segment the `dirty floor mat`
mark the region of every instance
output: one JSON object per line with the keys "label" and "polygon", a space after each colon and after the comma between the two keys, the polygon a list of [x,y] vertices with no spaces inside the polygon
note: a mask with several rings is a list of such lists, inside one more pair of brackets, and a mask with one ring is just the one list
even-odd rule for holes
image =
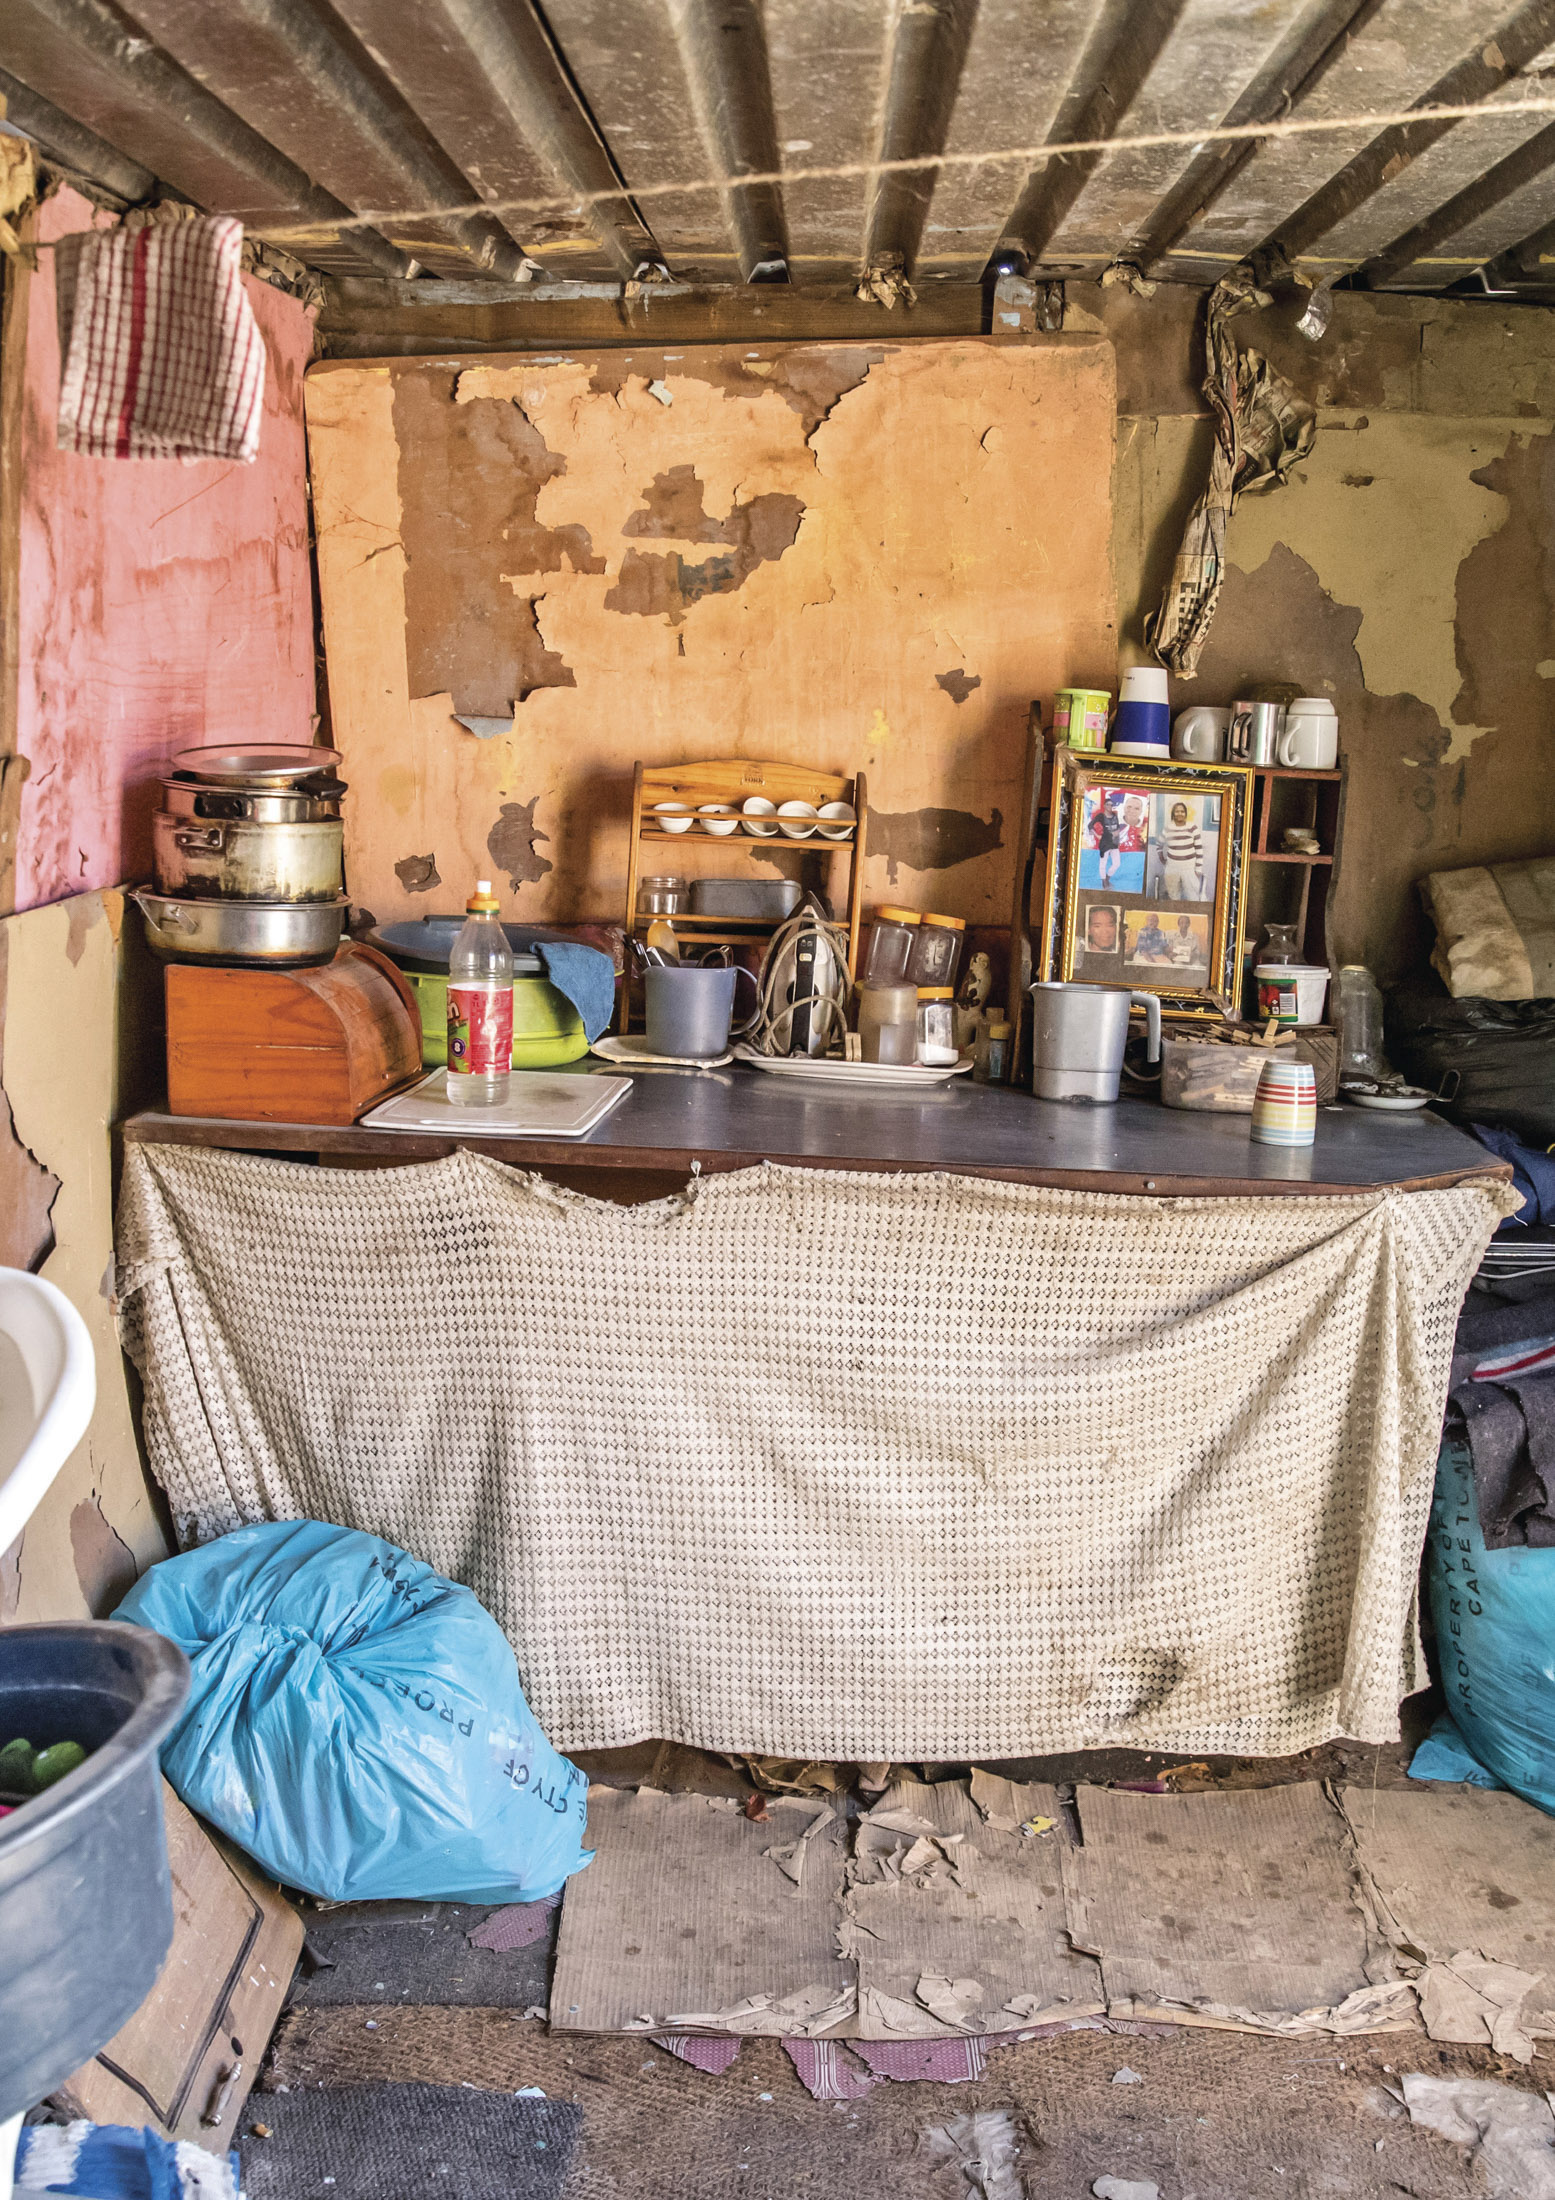
{"label": "dirty floor mat", "polygon": [[[567,2178],[583,2112],[570,2103],[479,2091],[464,2085],[378,2083],[306,2089],[266,2095],[249,2105],[239,2143],[246,2200],[408,2200],[434,2194],[441,2200],[556,2200]],[[253,2126],[263,2123],[270,2136],[256,2136]]]}
{"label": "dirty floor mat", "polygon": [[494,1913],[487,1907],[435,1902],[419,1903],[356,1903],[307,1913],[305,1957],[292,1990],[292,2005],[308,2007],[356,2006],[373,2004],[523,2009],[545,2006],[548,1998],[548,1971],[559,1911],[546,1915],[544,1936],[528,1947],[501,1953],[469,1946],[468,1936]]}
{"label": "dirty floor mat", "polygon": [[[996,2051],[980,2079],[955,2085],[883,2082],[847,2103],[810,2099],[778,2041],[749,2039],[724,2074],[710,2077],[675,2060],[644,2037],[558,2035],[502,2011],[300,2010],[282,2020],[265,2083],[303,2087],[382,2079],[454,2079],[507,2093],[537,2085],[554,2101],[578,2103],[584,2120],[562,2200],[902,2200],[940,2200],[939,2165],[918,2152],[925,2129],[984,2108],[1010,2113],[1021,2131],[1021,2171],[1033,2200],[1080,2200],[1102,2176],[1157,2184],[1164,2200],[1399,2200],[1463,2200],[1468,2187],[1458,2147],[1412,2125],[1398,2091],[1400,2070],[1501,2078],[1537,2094],[1555,2084],[1555,2060],[1541,2052],[1528,2073],[1484,2050],[1389,2035],[1370,2042],[1291,2041],[1185,2026],[1156,2037],[1080,2033]],[[272,2095],[254,2095],[244,2121],[267,2116]]]}

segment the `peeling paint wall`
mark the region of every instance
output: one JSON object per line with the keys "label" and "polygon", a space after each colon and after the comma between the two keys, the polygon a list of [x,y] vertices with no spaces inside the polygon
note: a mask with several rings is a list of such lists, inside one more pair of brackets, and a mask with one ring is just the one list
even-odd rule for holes
{"label": "peeling paint wall", "polygon": [[[1237,322],[1239,342],[1264,350],[1320,409],[1316,448],[1284,488],[1245,497],[1227,530],[1228,577],[1197,679],[1173,690],[1177,701],[1230,701],[1253,680],[1286,680],[1336,701],[1348,770],[1343,855],[1328,913],[1332,958],[1367,960],[1386,983],[1419,966],[1431,942],[1414,883],[1428,871],[1552,851],[1555,841],[1555,322],[1546,311],[1440,300],[1339,296],[1330,332],[1314,346],[1295,334],[1289,305]],[[1120,400],[1115,545],[1124,658],[1144,660],[1143,620],[1159,601],[1181,525],[1207,463],[1209,430],[1195,386],[1200,345],[1188,296],[1161,291],[1153,301],[1091,300],[1118,345]]]}
{"label": "peeling paint wall", "polygon": [[[308,411],[333,728],[346,757],[348,888],[382,920],[458,904],[477,875],[495,875],[509,912],[538,919],[622,915],[632,764],[744,755],[867,774],[874,821],[866,886],[979,922],[1007,922],[1013,857],[1005,825],[1018,805],[1030,699],[1071,677],[1108,678],[1117,653],[1108,529],[1115,405],[1111,345],[1091,337],[1032,345],[972,338],[968,342],[731,346],[376,364],[323,363],[308,374]],[[674,850],[676,871],[729,869],[721,844],[695,834]],[[800,859],[781,845],[756,856],[782,870]]]}
{"label": "peeling paint wall", "polygon": [[[309,314],[295,299],[251,278],[245,285],[267,347],[266,390],[259,456],[251,467],[215,461],[101,461],[58,451],[54,438],[60,365],[51,252],[40,250],[36,272],[7,274],[2,460],[12,488],[0,504],[0,556],[10,568],[6,679],[0,683],[0,909],[21,908],[148,877],[158,775],[177,748],[229,739],[311,740],[314,704],[312,594],[308,555],[302,375],[313,345]],[[94,209],[68,188],[47,199],[34,218],[41,243],[91,226]]]}
{"label": "peeling paint wall", "polygon": [[[142,1568],[167,1553],[141,1462],[121,1355],[105,1290],[112,1248],[110,1123],[124,1102],[126,1067],[133,1071],[142,1034],[123,1029],[145,977],[120,893],[95,893],[0,920],[4,989],[0,997],[0,1134],[9,1110],[12,1138],[53,1186],[44,1222],[52,1245],[37,1270],[63,1291],[87,1322],[96,1357],[97,1404],[86,1436],[12,1549],[0,1557],[0,1619],[60,1619],[108,1612]],[[39,1251],[36,1209],[0,1208],[0,1260],[7,1265],[32,1266]]]}

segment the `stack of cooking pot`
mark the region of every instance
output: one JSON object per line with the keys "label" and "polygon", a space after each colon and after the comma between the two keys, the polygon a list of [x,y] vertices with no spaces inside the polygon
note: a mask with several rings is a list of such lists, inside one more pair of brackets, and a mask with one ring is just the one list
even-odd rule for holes
{"label": "stack of cooking pot", "polygon": [[153,822],[154,890],[136,891],[153,951],[164,959],[234,966],[293,967],[329,962],[339,947],[348,907],[343,888],[340,756],[332,748],[292,747],[200,747],[175,754]]}

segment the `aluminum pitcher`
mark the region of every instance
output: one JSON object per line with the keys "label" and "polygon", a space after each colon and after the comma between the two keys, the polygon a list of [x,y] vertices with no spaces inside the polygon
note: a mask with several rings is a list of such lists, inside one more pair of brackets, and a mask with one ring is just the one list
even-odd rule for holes
{"label": "aluminum pitcher", "polygon": [[1143,1006],[1147,1016],[1147,1061],[1159,1063],[1161,1024],[1159,997],[1152,993],[1074,983],[1041,980],[1030,987],[1033,1004],[1034,1093],[1037,1098],[1110,1104],[1117,1101],[1131,1006]]}

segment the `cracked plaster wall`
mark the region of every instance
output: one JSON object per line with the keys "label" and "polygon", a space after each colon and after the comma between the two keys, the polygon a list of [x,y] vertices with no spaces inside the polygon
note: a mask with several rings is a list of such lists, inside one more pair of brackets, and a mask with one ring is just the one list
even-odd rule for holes
{"label": "cracked plaster wall", "polygon": [[[1,920],[0,1082],[18,1140],[55,1186],[48,1218],[54,1243],[36,1270],[62,1290],[88,1324],[96,1359],[98,1401],[86,1435],[11,1550],[0,1555],[0,1620],[65,1619],[110,1611],[138,1571],[167,1553],[147,1480],[142,1470],[129,1394],[105,1287],[112,1247],[112,1167],[109,1129],[140,1066],[139,1049],[155,1047],[157,1032],[145,1030],[137,1007],[148,975],[133,935],[126,939],[124,896],[96,892]],[[40,1246],[14,1207],[0,1217],[0,1261],[31,1267]]]}
{"label": "cracked plaster wall", "polygon": [[[1228,579],[1196,681],[1175,686],[1175,701],[1229,702],[1253,680],[1286,680],[1336,701],[1348,766],[1343,853],[1329,909],[1330,958],[1368,961],[1386,983],[1418,969],[1431,944],[1414,883],[1428,871],[1552,851],[1555,846],[1555,351],[1548,312],[1423,299],[1339,297],[1330,333],[1315,346],[1295,335],[1285,307],[1238,321],[1239,342],[1264,350],[1319,408],[1317,445],[1283,489],[1244,498],[1227,529]],[[1124,660],[1144,662],[1143,620],[1159,599],[1184,516],[1207,464],[1210,432],[1192,382],[1196,354],[1191,316],[1163,291],[1155,302],[1108,302],[1107,323],[1119,343],[1120,411],[1114,543]],[[1140,339],[1151,312],[1165,312],[1154,353]]]}
{"label": "cracked plaster wall", "polygon": [[[797,344],[316,366],[306,380],[332,720],[346,758],[348,887],[380,920],[458,904],[476,875],[494,875],[510,913],[561,920],[622,915],[632,763],[749,756],[866,773],[877,823],[865,886],[985,924],[1007,922],[1013,854],[1005,827],[1018,805],[1029,702],[1069,678],[1108,678],[1117,652],[1108,535],[1115,406],[1111,345],[1090,337],[1035,346],[974,339],[936,344]],[[693,834],[673,852],[676,871],[729,869],[719,844]],[[756,858],[784,870],[802,859],[782,842]]]}

